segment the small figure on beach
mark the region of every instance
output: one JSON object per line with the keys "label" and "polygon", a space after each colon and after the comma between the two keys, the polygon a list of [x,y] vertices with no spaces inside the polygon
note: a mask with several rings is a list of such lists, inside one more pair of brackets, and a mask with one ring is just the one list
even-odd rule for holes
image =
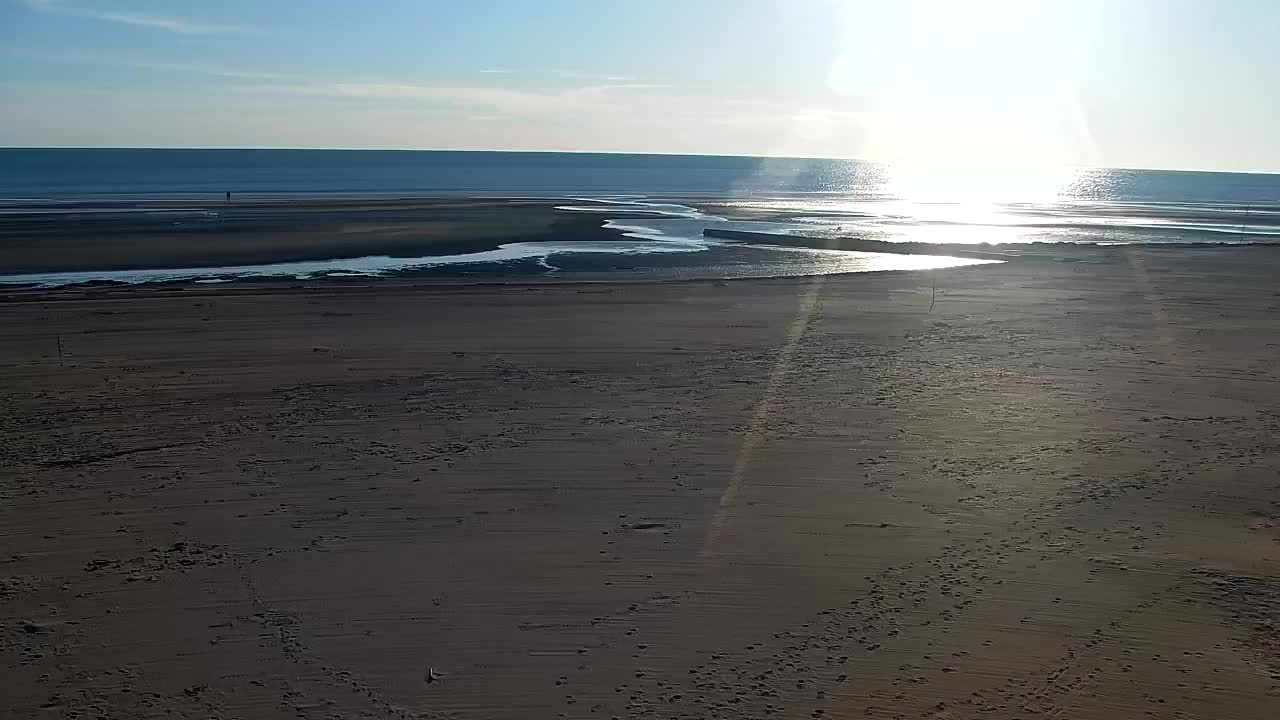
{"label": "small figure on beach", "polygon": [[231,199],[231,192],[227,190],[226,195],[226,202],[230,203]]}

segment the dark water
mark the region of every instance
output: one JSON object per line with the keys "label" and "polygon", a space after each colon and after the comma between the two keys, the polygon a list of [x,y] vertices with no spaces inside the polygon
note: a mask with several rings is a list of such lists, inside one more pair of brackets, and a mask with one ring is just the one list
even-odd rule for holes
{"label": "dark water", "polygon": [[[97,149],[0,149],[0,198],[51,199],[158,196],[187,197],[230,192],[256,194],[418,195],[451,193],[564,195],[731,195],[834,194],[852,198],[944,201],[967,201],[976,187],[988,202],[1047,202],[1059,200],[1134,202],[1267,204],[1280,202],[1280,175],[1136,170],[1079,170],[1047,189],[1034,170],[987,168],[908,168],[905,183],[894,166],[844,160],[622,154],[431,151]],[[940,176],[940,182],[914,182],[911,173]],[[947,183],[954,185],[955,196],[947,198]]]}

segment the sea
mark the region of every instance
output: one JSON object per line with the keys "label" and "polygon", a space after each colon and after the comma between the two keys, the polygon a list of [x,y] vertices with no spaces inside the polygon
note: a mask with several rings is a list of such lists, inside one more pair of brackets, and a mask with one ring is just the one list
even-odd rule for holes
{"label": "sea", "polygon": [[[920,269],[978,263],[961,259],[816,250],[709,239],[701,231],[713,227],[821,237],[836,235],[878,240],[941,243],[1227,244],[1280,242],[1280,175],[1073,167],[882,164],[854,160],[725,156],[536,152],[341,150],[134,149],[11,149],[0,149],[0,217],[56,213],[84,220],[102,213],[154,214],[163,223],[183,223],[185,213],[204,222],[216,216],[227,191],[238,199],[493,197],[556,199],[564,212],[597,213],[626,236],[613,243],[510,243],[482,253],[414,258],[367,257],[228,268],[175,268],[97,272],[0,275],[0,283],[50,286],[98,282],[217,282],[256,277],[380,276],[499,269],[501,274],[568,275],[585,272],[688,277],[745,277]],[[153,200],[181,201],[191,207],[159,210],[138,203]]]}

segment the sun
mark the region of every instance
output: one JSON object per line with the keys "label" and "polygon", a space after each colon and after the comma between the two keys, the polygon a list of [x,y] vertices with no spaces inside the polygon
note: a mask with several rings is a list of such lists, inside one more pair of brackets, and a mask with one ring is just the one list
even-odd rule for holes
{"label": "sun", "polygon": [[849,50],[835,62],[829,83],[832,90],[852,96],[861,90],[867,94],[861,157],[888,162],[1018,165],[1088,163],[1093,145],[1080,108],[1078,87],[1085,68],[1090,16],[1065,4],[1027,0],[980,0],[969,2],[941,1],[912,4],[911,22],[889,22],[873,53],[856,47],[857,38],[851,36]]}

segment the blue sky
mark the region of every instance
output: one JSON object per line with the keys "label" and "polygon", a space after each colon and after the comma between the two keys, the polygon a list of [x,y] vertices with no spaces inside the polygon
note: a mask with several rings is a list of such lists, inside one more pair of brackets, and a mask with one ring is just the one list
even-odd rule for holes
{"label": "blue sky", "polygon": [[827,156],[919,163],[1017,163],[1280,171],[1280,90],[1280,3],[1258,0],[1203,2],[1196,0],[903,0],[899,2],[703,0],[628,2],[549,0],[430,1],[240,0],[205,2],[130,0],[0,0],[0,146],[364,147],[577,150]]}

